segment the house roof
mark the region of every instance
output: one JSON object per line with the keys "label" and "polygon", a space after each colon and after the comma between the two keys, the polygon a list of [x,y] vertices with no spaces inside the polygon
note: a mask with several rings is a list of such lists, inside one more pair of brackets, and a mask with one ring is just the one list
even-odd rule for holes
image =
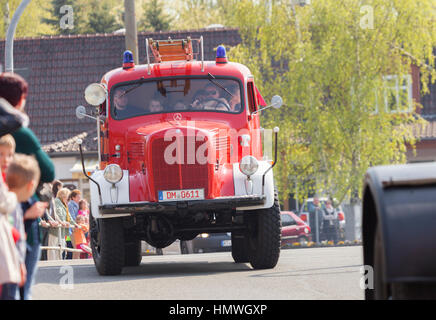
{"label": "house roof", "polygon": [[[55,153],[78,152],[77,138],[82,138],[84,151],[97,151],[96,130],[96,122],[90,119],[77,119],[75,115],[75,108],[79,105],[86,105],[83,95],[84,90],[88,84],[100,81],[101,77],[108,71],[121,66],[123,53],[125,49],[125,38],[123,34],[97,34],[93,35],[55,36],[15,39],[14,44],[14,68],[16,72],[25,77],[29,84],[29,91],[26,108],[31,120],[30,127],[36,134],[46,152]],[[185,38],[189,36],[194,39],[203,36],[205,60],[215,60],[215,47],[221,44],[228,46],[234,46],[240,43],[241,39],[237,29],[206,29],[138,34],[138,54],[140,63],[144,64],[146,60],[145,41],[147,37],[156,40]],[[0,41],[0,56],[4,57],[5,41]]]}

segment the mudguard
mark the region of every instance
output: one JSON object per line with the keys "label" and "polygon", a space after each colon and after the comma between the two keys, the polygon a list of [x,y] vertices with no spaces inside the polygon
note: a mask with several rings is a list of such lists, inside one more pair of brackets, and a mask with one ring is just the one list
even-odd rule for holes
{"label": "mudguard", "polygon": [[385,258],[385,282],[411,282],[436,281],[436,163],[421,163],[415,164],[373,167],[368,170],[365,177],[362,212],[362,228],[364,252],[364,264],[373,266],[374,240],[376,225],[380,225]]}
{"label": "mudguard", "polygon": [[[265,201],[263,205],[259,205],[246,207],[239,207],[235,209],[240,210],[255,210],[260,209],[271,208],[274,204],[274,187],[273,170],[268,170],[272,165],[267,161],[259,161],[259,169],[255,174],[251,176],[252,186],[252,191],[249,193],[246,186],[247,176],[242,173],[239,168],[239,163],[233,164],[233,178],[234,182],[235,196],[257,195],[261,195],[265,196]],[[265,178],[265,185],[262,189],[262,177],[265,172],[267,172]]]}
{"label": "mudguard", "polygon": [[112,204],[116,204],[129,203],[129,175],[127,170],[123,170],[123,176],[122,180],[114,185],[114,186],[106,181],[103,175],[105,170],[96,170],[91,177],[100,185],[101,195],[101,203],[98,189],[96,184],[90,181],[91,208],[91,212],[94,218],[114,218],[124,216],[130,216],[130,214],[102,215],[99,209],[99,205]]}

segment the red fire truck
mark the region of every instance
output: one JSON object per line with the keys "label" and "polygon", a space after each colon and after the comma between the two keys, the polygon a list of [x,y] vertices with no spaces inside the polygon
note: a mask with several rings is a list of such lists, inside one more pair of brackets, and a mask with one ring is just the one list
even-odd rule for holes
{"label": "red fire truck", "polygon": [[[277,136],[278,128],[274,128],[275,136],[275,160],[267,159],[263,156],[262,135],[259,119],[260,111],[269,107],[279,108],[283,102],[279,96],[274,96],[270,105],[266,105],[255,85],[253,76],[248,68],[241,64],[228,62],[224,46],[218,46],[216,61],[203,61],[203,40],[199,39],[166,40],[156,41],[147,38],[147,64],[135,65],[130,51],[125,51],[122,67],[110,71],[103,76],[100,83],[90,84],[85,91],[85,99],[90,105],[95,106],[99,147],[100,168],[90,175],[92,216],[90,220],[91,244],[95,265],[101,275],[121,274],[123,266],[135,266],[141,262],[141,239],[157,248],[167,247],[176,240],[193,240],[198,234],[232,232],[232,255],[236,263],[249,262],[254,269],[274,268],[279,258],[281,227],[278,197],[275,190],[272,170],[277,158]],[[88,117],[85,107],[79,106],[75,111],[78,118]]]}

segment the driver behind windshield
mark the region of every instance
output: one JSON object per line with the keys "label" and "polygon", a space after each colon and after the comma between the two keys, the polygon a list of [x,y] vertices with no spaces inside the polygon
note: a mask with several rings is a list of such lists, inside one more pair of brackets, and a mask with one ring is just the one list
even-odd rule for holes
{"label": "driver behind windshield", "polygon": [[204,97],[203,108],[205,110],[229,111],[228,103],[227,102],[224,98],[220,97],[217,86],[211,83],[207,84],[204,90],[206,95],[205,99]]}
{"label": "driver behind windshield", "polygon": [[241,107],[240,94],[240,92],[239,85],[235,84],[231,84],[227,89],[231,94],[228,101],[229,101],[230,111],[235,112],[239,112]]}
{"label": "driver behind windshield", "polygon": [[195,110],[200,110],[204,109],[203,104],[206,98],[207,94],[205,90],[200,89],[200,90],[197,91],[193,99],[193,104],[192,102],[191,107]]}

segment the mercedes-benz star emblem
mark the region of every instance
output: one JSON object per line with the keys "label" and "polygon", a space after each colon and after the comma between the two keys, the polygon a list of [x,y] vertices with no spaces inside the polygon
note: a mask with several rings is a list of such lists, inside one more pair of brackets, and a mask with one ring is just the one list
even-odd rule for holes
{"label": "mercedes-benz star emblem", "polygon": [[181,121],[182,119],[182,115],[179,113],[175,113],[173,117],[174,120],[177,121]]}

